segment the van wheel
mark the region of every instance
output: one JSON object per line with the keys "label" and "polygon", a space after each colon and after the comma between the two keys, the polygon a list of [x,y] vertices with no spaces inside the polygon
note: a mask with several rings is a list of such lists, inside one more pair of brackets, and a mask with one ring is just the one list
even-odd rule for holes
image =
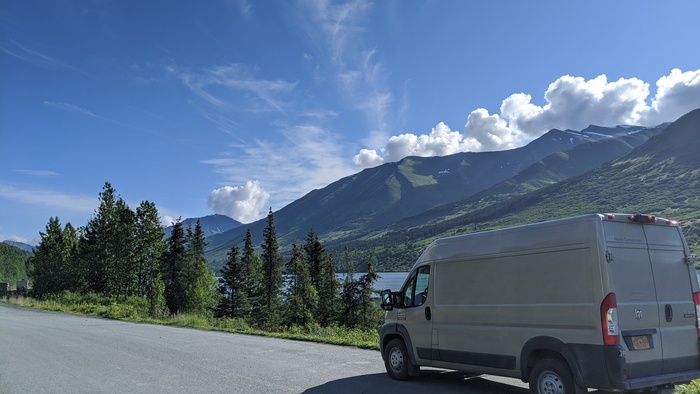
{"label": "van wheel", "polygon": [[531,374],[529,384],[531,393],[536,394],[581,394],[587,392],[587,390],[576,385],[572,373],[566,364],[559,360],[553,359],[544,359],[535,364]]}
{"label": "van wheel", "polygon": [[392,339],[386,347],[384,359],[387,372],[393,379],[400,380],[406,380],[410,377],[409,370],[411,368],[410,361],[404,342],[400,339]]}

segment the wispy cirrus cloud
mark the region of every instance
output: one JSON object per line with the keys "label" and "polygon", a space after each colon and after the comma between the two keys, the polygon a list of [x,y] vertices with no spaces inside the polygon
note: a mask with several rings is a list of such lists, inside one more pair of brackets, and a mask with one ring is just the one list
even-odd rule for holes
{"label": "wispy cirrus cloud", "polygon": [[292,105],[292,101],[289,96],[297,86],[298,82],[290,82],[279,79],[272,80],[257,78],[252,70],[245,64],[230,64],[196,71],[183,71],[175,69],[172,70],[180,79],[184,85],[188,88],[200,99],[221,110],[229,110],[236,109],[253,112],[277,112],[286,115]]}
{"label": "wispy cirrus cloud", "polygon": [[33,65],[48,68],[56,68],[67,69],[82,73],[85,73],[81,70],[68,64],[57,58],[29,48],[13,40],[11,40],[12,47],[4,46],[0,46],[0,51],[6,54]]}
{"label": "wispy cirrus cloud", "polygon": [[40,177],[50,177],[59,175],[56,172],[47,170],[42,170],[20,169],[16,169],[18,170],[13,170],[14,172],[23,174],[28,175]]}
{"label": "wispy cirrus cloud", "polygon": [[366,17],[373,7],[370,2],[363,0],[356,0],[340,4],[319,0],[312,0],[304,3],[311,11],[306,17],[312,19],[300,21],[301,25],[307,26],[311,39],[316,41],[329,52],[331,65],[335,68],[335,79],[342,97],[347,100],[351,106],[364,114],[368,127],[368,134],[364,141],[370,143],[385,140],[391,127],[389,120],[394,97],[388,85],[388,73],[383,63],[377,59],[379,54],[377,50],[364,44],[363,34],[368,31]]}
{"label": "wispy cirrus cloud", "polygon": [[88,109],[70,103],[51,101],[44,101],[43,104],[54,108],[87,116],[103,121],[115,124],[122,127],[127,128],[146,133],[162,137],[166,136],[164,134],[148,129],[129,124],[107,117],[97,114]]}
{"label": "wispy cirrus cloud", "polygon": [[0,184],[0,199],[5,199],[29,205],[60,209],[64,211],[76,213],[91,213],[98,206],[98,200],[93,196],[88,197],[83,195],[70,194],[51,189],[35,188],[22,188],[14,186]]}

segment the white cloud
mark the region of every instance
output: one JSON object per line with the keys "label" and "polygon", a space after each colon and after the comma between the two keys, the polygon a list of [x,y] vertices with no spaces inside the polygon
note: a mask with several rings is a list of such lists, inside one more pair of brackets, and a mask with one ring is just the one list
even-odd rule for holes
{"label": "white cloud", "polygon": [[248,181],[242,186],[238,186],[234,187],[228,186],[213,190],[208,199],[208,205],[215,213],[229,216],[243,223],[249,223],[258,219],[261,217],[261,211],[265,209],[270,196],[269,193],[265,192],[258,181]]}
{"label": "white cloud", "polygon": [[376,150],[365,149],[361,149],[360,153],[353,157],[353,162],[356,167],[364,168],[368,168],[377,166],[383,163],[384,159],[378,154]]}
{"label": "white cloud", "polygon": [[554,128],[563,129],[582,129],[591,124],[610,126],[623,124],[652,125],[675,120],[687,112],[700,107],[700,70],[684,72],[676,68],[667,76],[661,77],[656,83],[657,88],[656,95],[649,100],[649,84],[635,78],[621,78],[610,83],[604,74],[590,80],[566,75],[550,84],[544,95],[545,103],[542,107],[532,103],[532,96],[524,93],[514,94],[502,101],[499,114],[490,114],[486,109],[480,108],[469,113],[463,134],[451,130],[441,122],[430,133],[417,136],[413,134],[403,134],[389,138],[380,154],[375,150],[364,149],[352,159],[357,167],[370,167],[385,161],[396,161],[409,155],[424,156],[444,155],[468,151],[488,151],[510,149],[521,146]]}
{"label": "white cloud", "polygon": [[98,201],[96,198],[77,195],[70,195],[55,190],[43,189],[25,189],[7,185],[0,185],[0,199],[6,199],[11,200],[25,204],[34,205],[45,207],[58,208],[65,211],[76,213],[92,213],[98,205]]}
{"label": "white cloud", "polygon": [[287,127],[280,132],[281,138],[254,141],[246,145],[232,146],[237,152],[229,152],[222,156],[202,161],[215,167],[215,172],[222,175],[227,184],[242,184],[251,179],[257,179],[262,187],[274,187],[275,191],[270,197],[271,207],[275,210],[283,207],[311,190],[327,186],[328,184],[354,172],[347,162],[341,145],[334,134],[315,125],[305,124]]}

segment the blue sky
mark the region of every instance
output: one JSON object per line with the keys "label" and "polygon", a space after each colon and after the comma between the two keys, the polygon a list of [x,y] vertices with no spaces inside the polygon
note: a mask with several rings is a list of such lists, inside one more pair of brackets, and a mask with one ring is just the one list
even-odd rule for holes
{"label": "blue sky", "polygon": [[50,217],[82,227],[94,213],[103,184],[108,181],[133,208],[145,199],[156,203],[165,224],[175,219],[222,213],[244,222],[256,220],[313,190],[366,168],[412,155],[442,155],[465,151],[501,150],[521,146],[552,128],[580,129],[588,125],[653,124],[674,120],[700,105],[700,23],[700,1],[538,1],[272,1],[5,1],[0,2],[0,238],[36,244]]}

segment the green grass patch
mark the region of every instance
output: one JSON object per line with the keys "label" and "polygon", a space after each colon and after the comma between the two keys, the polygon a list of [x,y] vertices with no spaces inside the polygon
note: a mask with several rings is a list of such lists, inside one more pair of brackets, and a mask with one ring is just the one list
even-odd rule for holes
{"label": "green grass patch", "polygon": [[700,380],[695,380],[688,384],[676,386],[676,391],[681,394],[700,394]]}
{"label": "green grass patch", "polygon": [[218,318],[193,314],[180,314],[175,316],[158,318],[149,315],[147,301],[137,298],[127,298],[117,301],[113,299],[93,294],[80,295],[69,292],[65,292],[40,300],[29,297],[20,297],[0,300],[2,302],[30,308],[126,321],[164,325],[205,330],[264,336],[356,347],[367,349],[379,350],[379,334],[377,330],[361,330],[339,326],[323,327],[317,324],[303,326],[283,327],[276,331],[266,331],[254,328],[242,319]]}

